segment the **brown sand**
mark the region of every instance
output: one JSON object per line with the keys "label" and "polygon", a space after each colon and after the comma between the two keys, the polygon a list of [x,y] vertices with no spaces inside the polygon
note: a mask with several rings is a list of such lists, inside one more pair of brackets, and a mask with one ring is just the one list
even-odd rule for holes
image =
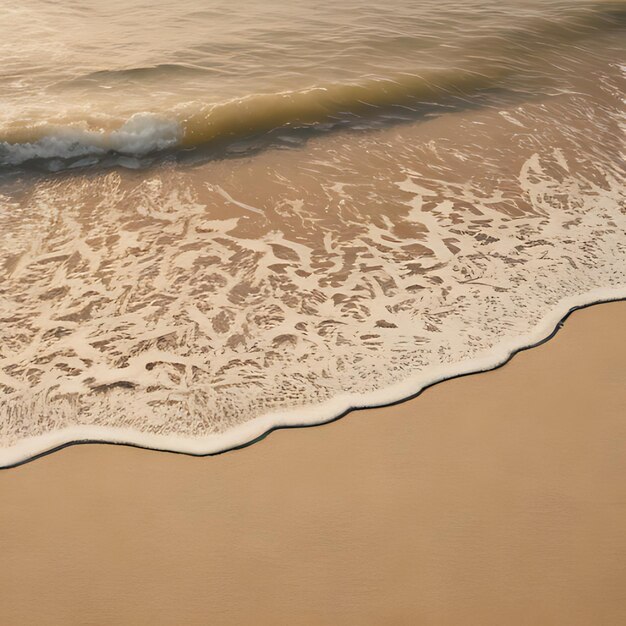
{"label": "brown sand", "polygon": [[400,406],[359,412],[325,427],[277,432],[250,449],[203,459],[104,445],[77,446],[0,474],[0,624],[293,624],[580,625],[626,624],[626,301],[575,312],[555,339],[518,357],[498,371],[449,381]]}

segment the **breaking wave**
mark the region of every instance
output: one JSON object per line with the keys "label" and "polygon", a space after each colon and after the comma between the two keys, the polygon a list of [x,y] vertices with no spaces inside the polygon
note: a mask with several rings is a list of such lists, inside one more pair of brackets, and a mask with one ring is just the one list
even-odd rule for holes
{"label": "breaking wave", "polygon": [[19,142],[0,142],[0,164],[5,165],[17,165],[35,159],[51,159],[55,158],[68,159],[85,156],[100,155],[112,152],[124,155],[141,156],[152,152],[165,150],[179,144],[182,134],[180,125],[177,121],[164,119],[149,113],[136,113],[118,128],[109,132],[92,130],[71,126],[32,128],[25,139]]}
{"label": "breaking wave", "polygon": [[[16,166],[30,161],[56,159],[66,160],[84,157],[98,157],[108,153],[138,157],[175,148],[186,149],[231,142],[284,127],[308,127],[320,124],[360,120],[394,106],[414,109],[425,103],[431,104],[469,95],[497,86],[505,79],[520,74],[541,51],[602,31],[622,26],[626,13],[622,4],[608,2],[586,10],[563,15],[559,20],[542,19],[495,36],[479,38],[464,52],[465,66],[450,68],[425,70],[418,73],[366,79],[356,83],[333,83],[302,90],[251,95],[213,104],[182,103],[171,110],[162,112],[140,111],[123,120],[111,114],[105,127],[93,128],[82,120],[51,124],[42,121],[19,124],[0,132],[0,166]],[[174,66],[169,65],[157,71],[171,71]],[[142,74],[149,68],[139,68]],[[77,164],[92,163],[88,160]],[[133,70],[122,70],[126,74]]]}

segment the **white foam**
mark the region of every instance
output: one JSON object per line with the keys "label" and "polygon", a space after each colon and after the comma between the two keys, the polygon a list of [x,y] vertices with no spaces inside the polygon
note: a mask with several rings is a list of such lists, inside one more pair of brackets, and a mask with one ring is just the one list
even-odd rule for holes
{"label": "white foam", "polygon": [[18,165],[34,159],[70,159],[88,156],[99,156],[110,152],[114,152],[129,156],[143,156],[149,153],[163,150],[175,146],[182,136],[181,125],[175,120],[165,119],[149,113],[138,113],[133,115],[119,128],[110,132],[89,130],[75,127],[53,127],[46,130],[44,135],[30,142],[18,143],[0,142],[0,165]]}
{"label": "white foam", "polygon": [[92,425],[79,425],[54,431],[38,436],[25,438],[14,445],[0,450],[0,468],[8,468],[72,443],[95,442],[130,445],[144,448],[202,456],[220,453],[250,444],[277,428],[321,425],[341,416],[350,410],[386,406],[412,397],[433,384],[467,374],[488,371],[504,364],[516,353],[523,349],[537,345],[551,336],[562,319],[571,311],[591,304],[626,299],[626,285],[615,288],[600,288],[581,295],[565,298],[528,334],[511,338],[494,347],[488,355],[463,362],[436,366],[409,378],[405,381],[366,394],[344,393],[321,404],[301,406],[287,411],[270,412],[221,433],[200,437],[191,437],[142,433],[130,428],[107,427]]}
{"label": "white foam", "polygon": [[568,96],[518,106],[515,119],[535,121],[532,141],[494,110],[480,110],[372,133],[330,135],[311,140],[298,150],[263,151],[249,159],[209,160],[200,167],[157,167],[140,176],[105,170],[77,176],[40,177],[28,182],[28,193],[0,195],[0,315],[6,326],[0,351],[0,465],[11,465],[76,440],[106,441],[199,454],[214,453],[251,442],[273,427],[318,424],[353,408],[397,402],[440,380],[495,367],[516,351],[546,338],[571,307],[626,297],[626,222],[623,179],[615,169],[620,143],[612,130],[620,112],[612,104],[597,108],[595,95],[582,103]]}

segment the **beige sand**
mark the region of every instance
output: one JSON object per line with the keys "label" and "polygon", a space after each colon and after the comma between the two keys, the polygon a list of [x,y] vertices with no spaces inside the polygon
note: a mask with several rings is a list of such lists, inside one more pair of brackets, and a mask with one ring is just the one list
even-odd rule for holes
{"label": "beige sand", "polygon": [[545,345],[519,355],[501,370],[449,381],[400,406],[356,413],[329,426],[278,432],[251,448],[217,457],[201,459],[113,446],[78,446],[0,474],[0,624],[293,624],[579,625],[614,625],[626,622],[626,325],[626,302],[593,307],[573,314],[557,337]]}

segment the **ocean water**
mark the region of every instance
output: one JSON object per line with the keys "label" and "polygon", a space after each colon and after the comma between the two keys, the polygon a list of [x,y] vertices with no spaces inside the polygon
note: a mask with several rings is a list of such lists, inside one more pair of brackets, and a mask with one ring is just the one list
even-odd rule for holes
{"label": "ocean water", "polygon": [[623,156],[626,2],[489,0],[304,2],[216,1],[25,0],[0,6],[0,384],[0,466],[15,463],[68,442],[92,438],[202,454],[250,442],[274,426],[324,422],[351,408],[396,401],[440,379],[496,366],[515,351],[547,337],[571,307],[626,296],[626,220]]}

